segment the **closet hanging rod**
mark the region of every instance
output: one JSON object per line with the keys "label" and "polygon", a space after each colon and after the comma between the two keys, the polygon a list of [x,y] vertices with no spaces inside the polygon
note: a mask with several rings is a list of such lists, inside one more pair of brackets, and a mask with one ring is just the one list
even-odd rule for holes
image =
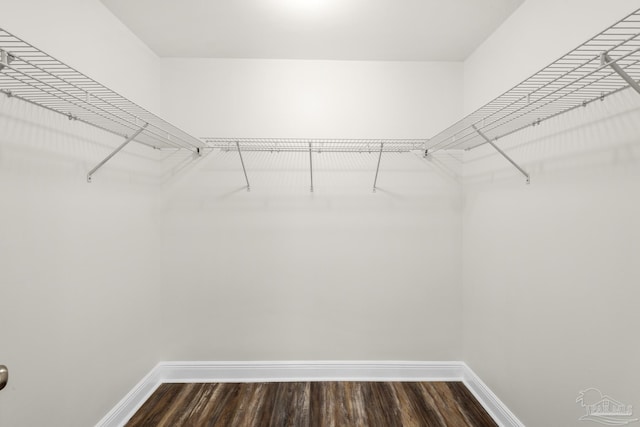
{"label": "closet hanging rod", "polygon": [[[531,126],[536,126],[547,120],[597,101],[603,101],[607,97],[628,88],[640,79],[640,9],[638,9],[535,74],[433,137],[426,146],[429,152],[445,149],[471,149],[488,143],[482,134],[492,142]],[[481,131],[479,134],[474,127]]]}
{"label": "closet hanging rod", "polygon": [[[206,146],[203,142],[167,122],[119,94],[33,46],[5,30],[0,28],[0,92],[9,97],[24,101],[81,122],[125,138],[136,133],[134,141],[158,149],[170,148],[175,149],[185,149],[196,152]],[[144,125],[143,131],[137,132]]]}

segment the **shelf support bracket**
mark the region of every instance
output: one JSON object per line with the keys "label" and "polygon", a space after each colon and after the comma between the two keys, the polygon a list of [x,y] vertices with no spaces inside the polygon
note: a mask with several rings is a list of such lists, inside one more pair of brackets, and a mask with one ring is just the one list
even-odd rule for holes
{"label": "shelf support bracket", "polygon": [[15,59],[13,55],[9,54],[6,50],[0,49],[0,71],[9,66],[14,59]]}
{"label": "shelf support bracket", "polygon": [[240,141],[236,141],[236,144],[238,152],[242,166],[246,182],[247,186],[247,190],[249,193],[250,189],[250,184],[249,182],[247,173],[243,159],[242,153],[239,142]]}
{"label": "shelf support bracket", "polygon": [[601,64],[603,65],[607,64],[639,94],[640,94],[640,84],[636,81],[621,67],[615,62],[611,58],[606,52],[601,53]]}
{"label": "shelf support bracket", "polygon": [[104,159],[95,167],[87,174],[87,182],[90,183],[92,182],[92,175],[96,172],[106,163],[132,141],[140,134],[143,132],[148,125],[146,122],[142,127],[135,132],[132,136],[126,138],[126,139],[123,143]]}
{"label": "shelf support bracket", "polygon": [[381,143],[379,154],[379,158],[378,159],[376,172],[374,180],[373,189],[374,194],[376,191],[377,186],[377,182],[379,171],[381,160],[382,155],[383,151],[384,143]]}
{"label": "shelf support bracket", "polygon": [[314,192],[313,176],[313,170],[312,151],[312,144],[313,143],[309,142],[309,151],[310,171],[310,191],[313,192]]}
{"label": "shelf support bracket", "polygon": [[473,124],[472,127],[478,134],[480,136],[488,143],[516,168],[524,175],[526,179],[526,183],[529,184],[530,182],[530,175],[520,166],[512,159],[502,150],[490,139]]}

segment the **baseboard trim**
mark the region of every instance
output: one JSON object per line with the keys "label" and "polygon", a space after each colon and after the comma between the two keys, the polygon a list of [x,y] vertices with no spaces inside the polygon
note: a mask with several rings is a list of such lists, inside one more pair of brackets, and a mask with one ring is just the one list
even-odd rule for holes
{"label": "baseboard trim", "polygon": [[297,361],[291,362],[164,362],[159,364],[157,368],[165,382],[277,382],[300,381],[382,381],[423,380],[427,381],[438,380],[454,380],[462,377],[464,366],[459,362],[418,362],[316,361],[306,362]]}
{"label": "baseboard trim", "polygon": [[475,373],[470,367],[464,364],[464,372],[462,381],[486,410],[500,426],[509,427],[526,427],[509,409],[489,388]]}
{"label": "baseboard trim", "polygon": [[464,362],[415,362],[393,361],[296,361],[292,362],[162,362],[156,365],[95,427],[121,427],[129,420],[161,383],[190,382],[277,382],[300,381],[462,381],[501,427],[525,427]]}
{"label": "baseboard trim", "polygon": [[158,386],[164,382],[156,366],[137,384],[134,387],[126,396],[96,424],[96,427],[108,427],[123,426],[136,412],[151,395],[156,390]]}

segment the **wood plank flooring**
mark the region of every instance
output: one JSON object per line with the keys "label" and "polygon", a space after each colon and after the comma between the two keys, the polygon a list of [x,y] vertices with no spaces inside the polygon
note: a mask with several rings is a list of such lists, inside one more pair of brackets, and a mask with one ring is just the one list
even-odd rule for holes
{"label": "wood plank flooring", "polygon": [[464,385],[460,382],[299,382],[295,383],[222,383],[162,384],[125,426],[130,427],[228,426],[233,427],[315,427],[326,426],[414,427],[422,426],[445,427],[498,427],[495,423]]}

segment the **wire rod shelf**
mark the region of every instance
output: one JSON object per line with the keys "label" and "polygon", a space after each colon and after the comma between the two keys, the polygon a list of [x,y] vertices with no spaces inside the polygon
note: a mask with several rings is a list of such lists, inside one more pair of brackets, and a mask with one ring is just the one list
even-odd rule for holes
{"label": "wire rod shelf", "polygon": [[428,140],[424,139],[322,139],[290,138],[219,138],[203,137],[209,149],[219,149],[223,151],[237,151],[239,148],[244,151],[291,152],[307,152],[311,149],[314,153],[331,152],[357,152],[364,153],[395,152],[424,151]]}
{"label": "wire rod shelf", "polygon": [[382,156],[384,152],[403,153],[417,151],[424,152],[428,140],[424,139],[319,139],[297,138],[218,138],[206,137],[202,138],[207,144],[206,149],[230,152],[237,152],[245,178],[247,191],[251,189],[249,177],[243,156],[243,152],[299,152],[308,154],[309,165],[310,191],[314,192],[314,155],[325,153],[375,153],[378,157],[373,184],[373,191],[376,191]]}
{"label": "wire rod shelf", "polygon": [[205,146],[203,142],[172,125],[131,101],[10,33],[0,27],[0,91],[4,94],[39,106],[67,117],[99,128],[125,138],[135,135],[135,141],[157,149],[170,148],[179,148],[195,151]]}
{"label": "wire rod shelf", "polygon": [[472,149],[486,143],[512,134],[530,126],[535,126],[546,120],[575,109],[603,100],[608,96],[631,87],[640,93],[640,86],[637,82],[640,78],[640,9],[629,15],[482,107],[430,139],[426,147],[430,152],[445,149]]}

